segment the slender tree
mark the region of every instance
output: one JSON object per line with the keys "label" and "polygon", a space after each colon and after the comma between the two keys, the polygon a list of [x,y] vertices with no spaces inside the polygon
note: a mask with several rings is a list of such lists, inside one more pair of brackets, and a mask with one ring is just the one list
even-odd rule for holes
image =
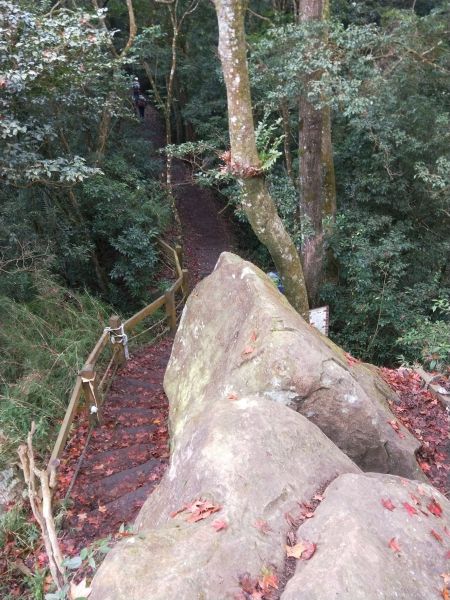
{"label": "slender tree", "polygon": [[306,318],[308,314],[308,300],[301,262],[294,244],[284,227],[267,188],[256,145],[246,51],[244,20],[247,2],[240,0],[215,0],[219,31],[219,52],[227,91],[228,113],[231,154],[229,158],[229,168],[239,181],[242,187],[242,205],[250,224],[258,238],[268,249],[283,281],[288,299],[295,308]]}

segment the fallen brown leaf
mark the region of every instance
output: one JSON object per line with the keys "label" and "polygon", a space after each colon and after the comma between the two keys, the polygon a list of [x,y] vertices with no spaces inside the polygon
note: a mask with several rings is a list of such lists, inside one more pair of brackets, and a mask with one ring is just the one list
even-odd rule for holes
{"label": "fallen brown leaf", "polygon": [[313,556],[316,550],[317,546],[315,543],[305,540],[301,540],[294,546],[286,546],[286,552],[288,557],[293,557],[297,559],[308,560]]}

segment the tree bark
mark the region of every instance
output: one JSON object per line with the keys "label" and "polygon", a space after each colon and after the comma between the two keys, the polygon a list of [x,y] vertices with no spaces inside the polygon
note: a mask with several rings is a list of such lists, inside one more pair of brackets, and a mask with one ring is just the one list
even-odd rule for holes
{"label": "tree bark", "polygon": [[[322,215],[324,220],[334,222],[336,215],[336,189],[332,142],[331,129],[331,111],[328,106],[322,109],[322,145],[321,149],[322,159],[323,189],[323,200]],[[331,224],[327,222],[327,227]]]}
{"label": "tree bark", "polygon": [[[327,105],[322,111],[323,118],[322,121],[322,149],[323,189],[324,198],[323,211],[323,215],[328,228],[334,223],[336,215],[336,190],[335,173],[333,156],[332,137],[331,110]],[[330,17],[330,7],[329,0],[323,0],[323,5],[322,18],[327,21]],[[328,41],[328,36],[326,32],[326,38]]]}
{"label": "tree bark", "polygon": [[268,192],[257,152],[249,82],[244,24],[244,19],[247,2],[240,0],[215,0],[219,31],[219,51],[227,92],[229,129],[231,149],[230,169],[238,179],[242,187],[243,195],[242,206],[253,230],[259,239],[268,249],[284,284],[287,298],[295,309],[307,319],[309,306],[301,262],[294,244],[284,227],[272,198]]}
{"label": "tree bark", "polygon": [[[315,303],[318,298],[319,289],[323,281],[325,260],[324,251],[324,219],[327,223],[327,216],[334,220],[336,209],[336,192],[331,140],[331,114],[329,108],[316,109],[305,94],[299,99],[299,139],[300,159],[299,172],[300,210],[302,221],[302,255],[306,281],[310,302]],[[329,0],[299,0],[298,11],[299,22],[307,22],[313,20],[322,20],[328,17],[329,7]],[[306,88],[319,73],[313,73],[304,82]]]}

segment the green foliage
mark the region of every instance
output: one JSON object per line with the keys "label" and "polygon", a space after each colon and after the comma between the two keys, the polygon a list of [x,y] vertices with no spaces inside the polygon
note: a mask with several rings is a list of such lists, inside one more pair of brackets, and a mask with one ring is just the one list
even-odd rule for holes
{"label": "green foliage", "polygon": [[[420,256],[418,240],[414,240],[414,227],[409,221],[397,221],[386,215],[371,215],[360,213],[354,209],[340,215],[330,242],[331,249],[338,263],[337,279],[324,285],[322,292],[323,300],[330,304],[332,325],[335,340],[361,359],[384,364],[393,364],[400,355],[410,360],[419,360],[425,345],[425,336],[420,342],[416,334],[417,345],[414,349],[408,333],[417,329],[419,323],[424,324],[432,313],[434,297],[444,291],[438,274],[432,271],[426,257],[422,256],[422,263],[418,262]],[[411,264],[415,264],[415,270],[411,269]]]}
{"label": "green foliage", "polygon": [[19,502],[7,512],[0,516],[0,549],[4,547],[8,542],[14,540],[18,548],[26,552],[32,551],[36,543],[39,539],[40,535],[37,525],[29,522],[28,515],[22,503]]}
{"label": "green foliage", "polygon": [[[9,544],[14,543],[15,551],[25,555],[33,553],[36,545],[39,541],[40,537],[40,533],[36,524],[31,522],[28,514],[22,502],[18,502],[7,512],[0,515],[0,552]],[[43,588],[44,580],[47,573],[46,569],[42,569],[36,568],[32,574],[24,577],[23,583],[28,592],[28,597],[33,600],[44,600]],[[2,567],[2,577],[0,581],[0,597],[4,600],[13,600],[18,597],[12,594],[10,584],[11,580],[17,580],[17,571],[13,565],[9,564],[5,553],[5,561]]]}
{"label": "green foliage", "polygon": [[1,466],[7,462],[16,445],[25,438],[33,419],[37,424],[36,439],[38,452],[44,450],[58,420],[64,413],[69,395],[77,373],[80,369],[112,310],[87,293],[74,293],[41,272],[31,277],[34,295],[25,302],[19,302],[5,296],[0,296],[0,319],[2,326],[0,333],[0,354],[1,376],[0,401],[0,426],[9,443],[3,445],[0,460]]}
{"label": "green foliage", "polygon": [[277,119],[271,123],[268,122],[270,113],[266,112],[263,117],[263,118],[258,124],[255,130],[256,143],[258,152],[259,159],[261,164],[261,169],[265,172],[270,171],[277,161],[282,155],[279,148],[283,141],[284,135],[277,135],[277,130],[279,127],[281,122],[281,118]]}
{"label": "green foliage", "polygon": [[[450,214],[449,155],[449,114],[450,50],[448,40],[449,2],[417,2],[416,13],[403,2],[367,1],[359,3],[336,0],[332,7],[336,18],[328,22],[294,23],[284,15],[258,30],[252,38],[250,63],[258,110],[280,111],[281,102],[289,108],[292,140],[298,139],[297,109],[299,95],[306,94],[316,108],[331,107],[333,117],[333,139],[338,199],[338,220],[329,244],[334,256],[321,299],[331,305],[332,333],[337,341],[356,355],[377,362],[394,363],[399,355],[421,361],[432,345],[443,362],[446,349],[439,341],[439,327],[432,311],[432,299],[441,296],[450,288],[448,231]],[[299,193],[289,183],[278,161],[270,176],[272,191],[287,227],[299,247],[309,223],[298,224]],[[298,177],[297,145],[292,150],[296,172]]]}
{"label": "green foliage", "polygon": [[146,178],[139,170],[132,167],[122,154],[115,154],[103,164],[106,177],[101,176],[91,179],[83,185],[83,202],[93,210],[90,222],[91,237],[99,247],[108,248],[107,252],[102,252],[102,266],[108,273],[111,280],[120,283],[119,289],[110,285],[108,297],[112,302],[125,305],[126,300],[130,312],[130,300],[139,301],[147,298],[146,292],[153,282],[158,269],[158,255],[155,238],[161,233],[170,221],[170,206],[168,196],[161,184],[154,180]]}
{"label": "green foliage", "polygon": [[[71,582],[75,582],[76,578],[85,573],[88,569],[94,574],[106,555],[111,549],[110,545],[111,537],[98,540],[87,546],[81,549],[80,554],[70,557],[66,557],[63,562],[66,572],[68,583],[59,591],[49,592],[45,594],[45,600],[72,600],[73,596],[69,591]],[[122,534],[125,530],[123,524],[118,532]],[[84,600],[82,596],[73,600]]]}
{"label": "green foliage", "polygon": [[[99,17],[79,11],[62,10],[42,15],[37,7],[33,10],[22,9],[21,4],[1,0],[0,5],[0,22],[3,34],[0,43],[0,85],[2,89],[1,105],[3,116],[0,125],[0,137],[5,140],[0,157],[0,177],[9,184],[20,185],[42,182],[58,186],[82,181],[99,170],[93,165],[89,165],[85,157],[70,149],[66,133],[70,127],[71,115],[88,112],[91,125],[100,116],[107,94],[120,81],[108,81],[107,73],[113,65],[104,50],[110,41],[108,33],[97,27]],[[112,110],[119,110],[120,103],[112,101]]]}
{"label": "green foliage", "polygon": [[433,301],[432,309],[433,313],[438,314],[438,318],[427,317],[417,321],[415,325],[409,328],[398,341],[406,350],[405,355],[401,355],[400,359],[404,362],[406,361],[410,362],[415,361],[420,362],[431,370],[436,370],[442,372],[448,372],[450,369],[450,306],[447,298]]}

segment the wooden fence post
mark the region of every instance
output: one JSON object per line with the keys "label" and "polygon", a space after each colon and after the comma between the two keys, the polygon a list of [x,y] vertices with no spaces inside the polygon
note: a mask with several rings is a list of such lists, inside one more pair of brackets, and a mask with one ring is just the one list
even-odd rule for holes
{"label": "wooden fence post", "polygon": [[177,254],[180,266],[181,269],[183,265],[183,250],[181,245],[179,244],[178,243],[175,247],[176,254]]}
{"label": "wooden fence post", "polygon": [[182,272],[183,276],[182,277],[182,283],[181,287],[184,298],[187,299],[188,296],[190,291],[189,288],[189,273],[187,269],[183,269]]}
{"label": "wooden fence post", "polygon": [[117,315],[112,315],[109,320],[109,327],[114,331],[110,334],[116,338],[116,342],[112,346],[113,352],[116,352],[115,364],[122,365],[127,361],[124,340],[119,341],[118,339],[121,334],[121,329],[122,323],[120,317]]}
{"label": "wooden fence post", "polygon": [[82,381],[82,387],[88,412],[90,425],[101,424],[102,419],[101,414],[101,403],[96,380],[96,374],[92,364],[85,364],[79,375]]}
{"label": "wooden fence post", "polygon": [[173,333],[176,331],[176,318],[175,295],[173,290],[165,292],[164,297],[165,295],[165,308],[169,323],[170,332]]}

